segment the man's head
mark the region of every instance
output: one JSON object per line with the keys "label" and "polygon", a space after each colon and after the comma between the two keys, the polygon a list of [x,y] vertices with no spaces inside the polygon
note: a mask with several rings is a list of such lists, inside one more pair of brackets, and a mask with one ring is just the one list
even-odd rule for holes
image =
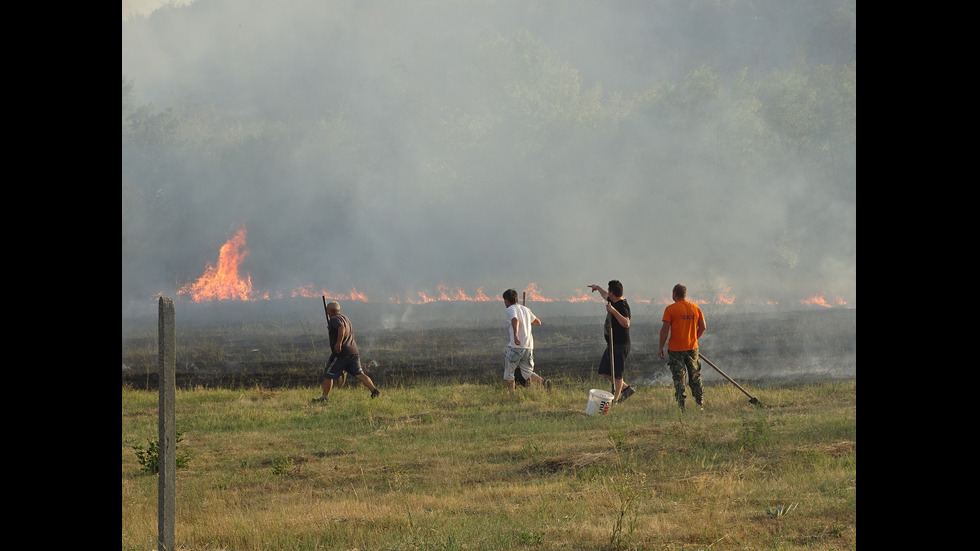
{"label": "man's head", "polygon": [[608,284],[608,293],[618,298],[623,297],[624,292],[622,283],[617,280],[611,280]]}
{"label": "man's head", "polygon": [[329,316],[335,315],[340,313],[340,306],[338,302],[332,301],[327,304],[327,312]]}
{"label": "man's head", "polygon": [[518,299],[518,295],[516,290],[512,289],[507,289],[502,295],[506,305],[509,306],[517,303]]}
{"label": "man's head", "polygon": [[684,300],[686,299],[686,295],[687,289],[685,285],[680,284],[676,284],[673,288],[673,298],[675,301]]}

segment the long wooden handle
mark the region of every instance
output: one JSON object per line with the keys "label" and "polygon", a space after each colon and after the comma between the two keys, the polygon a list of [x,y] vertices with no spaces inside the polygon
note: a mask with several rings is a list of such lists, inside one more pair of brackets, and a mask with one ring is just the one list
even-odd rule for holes
{"label": "long wooden handle", "polygon": [[614,330],[613,323],[617,323],[615,316],[616,315],[606,314],[610,316],[610,340],[609,344],[610,352],[610,367],[612,383],[612,392],[615,396],[615,366],[614,343]]}
{"label": "long wooden handle", "polygon": [[713,368],[730,382],[754,401],[757,399],[750,394],[735,381],[716,366],[707,358],[703,354],[699,354],[699,357],[704,360]]}

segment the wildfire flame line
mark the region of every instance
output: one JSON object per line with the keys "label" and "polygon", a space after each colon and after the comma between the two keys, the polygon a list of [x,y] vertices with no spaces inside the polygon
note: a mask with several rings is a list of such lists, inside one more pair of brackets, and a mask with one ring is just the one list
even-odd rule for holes
{"label": "wildfire flame line", "polygon": [[[246,229],[243,224],[228,241],[220,247],[217,265],[206,264],[203,274],[196,280],[185,285],[177,291],[177,295],[187,295],[195,302],[204,302],[228,300],[243,301],[266,300],[288,298],[316,298],[324,296],[330,299],[363,302],[371,302],[367,296],[352,286],[348,294],[339,293],[309,285],[302,286],[287,292],[254,291],[250,275],[238,276],[242,262],[249,253],[246,243]],[[403,299],[397,296],[389,298],[388,302],[399,304],[425,304],[439,302],[490,302],[502,300],[499,294],[488,296],[480,286],[473,295],[458,287],[451,287],[445,284],[438,284],[434,294],[418,291],[417,296]],[[603,302],[598,294],[578,289],[575,295],[562,299],[548,297],[543,294],[536,283],[531,282],[523,291],[528,301],[538,303],[561,302],[579,303],[590,302]],[[713,300],[693,298],[688,299],[697,304],[736,304],[736,297],[729,286]],[[829,308],[834,307],[822,294],[799,300],[801,304]],[[671,298],[647,299],[631,297],[631,302],[667,305],[673,302]],[[836,306],[847,306],[842,298],[836,297]],[[755,303],[775,305],[779,303],[770,300]],[[747,305],[753,302],[743,301]]]}
{"label": "wildfire flame line", "polygon": [[220,249],[217,266],[206,265],[203,275],[195,281],[187,284],[177,291],[177,295],[187,295],[195,302],[204,302],[228,300],[246,301],[267,300],[289,296],[294,297],[316,297],[325,296],[334,300],[368,301],[367,296],[352,287],[348,294],[338,293],[324,289],[317,289],[312,285],[304,286],[285,293],[281,292],[257,291],[253,289],[250,275],[246,274],[243,279],[239,274],[241,264],[249,252],[246,243],[247,228],[243,225],[235,233]]}
{"label": "wildfire flame line", "polygon": [[[437,302],[493,302],[503,300],[501,295],[488,296],[484,291],[484,287],[479,287],[475,294],[470,294],[459,287],[451,287],[445,284],[439,284],[436,288],[436,294],[430,294],[424,291],[417,291],[417,298],[403,298],[396,296],[389,298],[389,302],[397,304],[425,304]],[[537,302],[555,302],[562,301],[571,302],[602,301],[590,295],[579,289],[578,295],[565,299],[558,299],[546,297],[539,290],[537,284],[532,282],[523,291],[528,301]]]}
{"label": "wildfire flame line", "polygon": [[[801,304],[811,305],[822,306],[826,308],[831,308],[835,306],[829,303],[828,303],[825,297],[820,295],[816,295],[809,298],[801,299]],[[840,297],[837,297],[836,300],[837,306],[846,306],[847,303]]]}

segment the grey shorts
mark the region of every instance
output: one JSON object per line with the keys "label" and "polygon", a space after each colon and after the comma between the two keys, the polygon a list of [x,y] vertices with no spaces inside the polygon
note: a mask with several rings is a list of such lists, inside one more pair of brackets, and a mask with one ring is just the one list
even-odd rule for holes
{"label": "grey shorts", "polygon": [[533,349],[521,348],[508,348],[505,352],[504,370],[503,379],[506,381],[515,381],[515,370],[519,368],[524,379],[530,379],[534,372],[534,368]]}
{"label": "grey shorts", "polygon": [[335,380],[339,378],[344,371],[354,376],[365,373],[364,372],[360,363],[358,354],[339,354],[333,353],[328,360],[322,377]]}

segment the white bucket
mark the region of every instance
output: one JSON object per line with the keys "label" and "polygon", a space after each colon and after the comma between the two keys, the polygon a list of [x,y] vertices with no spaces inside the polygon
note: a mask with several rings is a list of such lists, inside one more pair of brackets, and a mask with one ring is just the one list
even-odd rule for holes
{"label": "white bucket", "polygon": [[586,414],[592,416],[599,414],[605,415],[608,411],[613,401],[613,394],[607,391],[596,389],[591,389],[589,392],[589,397],[585,411]]}

